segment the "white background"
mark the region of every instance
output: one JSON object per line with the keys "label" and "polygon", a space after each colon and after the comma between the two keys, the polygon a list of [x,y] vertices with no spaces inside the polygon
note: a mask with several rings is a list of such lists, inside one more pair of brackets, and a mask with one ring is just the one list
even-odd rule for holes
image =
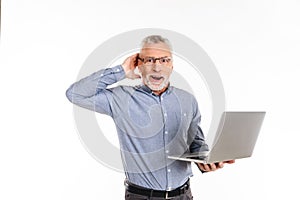
{"label": "white background", "polygon": [[112,199],[123,199],[124,190],[123,185],[124,175],[105,167],[92,158],[82,145],[76,131],[72,113],[72,106],[65,97],[65,91],[75,79],[83,62],[92,51],[103,42],[113,36],[133,29],[150,27],[168,29],[184,34],[202,46],[215,63],[224,84],[227,102],[227,110],[267,110],[267,115],[253,157],[248,159],[241,160],[219,171],[202,175],[194,168],[195,175],[192,179],[192,187],[195,199],[285,199],[299,199],[298,185],[291,182],[299,180],[298,159],[299,110],[300,40],[300,3],[296,0],[238,0],[216,1],[192,0],[188,1],[176,0],[128,1],[116,0],[107,1],[91,0],[48,0],[2,0],[2,6],[0,80],[1,101],[0,152],[0,199],[7,200],[28,199],[35,200],[44,199],[81,200]]}

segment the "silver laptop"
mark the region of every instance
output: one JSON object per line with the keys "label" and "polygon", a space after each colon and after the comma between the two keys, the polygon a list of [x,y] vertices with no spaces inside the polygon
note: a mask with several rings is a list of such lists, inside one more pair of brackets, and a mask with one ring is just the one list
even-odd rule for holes
{"label": "silver laptop", "polygon": [[179,156],[178,155],[168,156],[168,158],[173,159],[192,162],[205,163],[215,163],[217,162],[244,158],[252,156],[253,150],[259,134],[265,114],[265,112],[224,112],[222,115],[217,132],[213,141],[213,144],[209,152],[189,153],[184,154]]}

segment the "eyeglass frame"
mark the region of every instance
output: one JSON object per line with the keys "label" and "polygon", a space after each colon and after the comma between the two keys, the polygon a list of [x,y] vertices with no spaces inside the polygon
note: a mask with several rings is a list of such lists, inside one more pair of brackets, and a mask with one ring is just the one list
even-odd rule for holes
{"label": "eyeglass frame", "polygon": [[[157,58],[153,57],[148,57],[142,58],[138,56],[137,55],[137,59],[140,60],[145,64],[146,64],[145,61],[146,58],[150,58],[154,60],[154,62],[150,62],[152,63],[147,65],[154,65],[158,59],[160,61],[158,62],[162,65],[167,65],[173,61],[172,57],[166,56]],[[170,60],[166,63],[163,63],[162,64],[161,59],[166,59]]]}

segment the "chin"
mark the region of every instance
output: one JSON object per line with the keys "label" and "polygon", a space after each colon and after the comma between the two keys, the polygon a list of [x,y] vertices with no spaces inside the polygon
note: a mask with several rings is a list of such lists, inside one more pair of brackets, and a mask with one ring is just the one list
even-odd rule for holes
{"label": "chin", "polygon": [[159,91],[165,88],[167,84],[165,84],[164,82],[159,85],[154,85],[150,83],[146,85],[152,90],[155,91]]}

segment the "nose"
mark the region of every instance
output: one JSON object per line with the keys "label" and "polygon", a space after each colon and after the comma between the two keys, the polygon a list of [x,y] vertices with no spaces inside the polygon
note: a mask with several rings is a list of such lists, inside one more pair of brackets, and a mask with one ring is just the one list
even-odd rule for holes
{"label": "nose", "polygon": [[153,65],[152,69],[154,70],[152,71],[159,72],[161,71],[161,66],[159,62],[157,65],[156,61]]}

